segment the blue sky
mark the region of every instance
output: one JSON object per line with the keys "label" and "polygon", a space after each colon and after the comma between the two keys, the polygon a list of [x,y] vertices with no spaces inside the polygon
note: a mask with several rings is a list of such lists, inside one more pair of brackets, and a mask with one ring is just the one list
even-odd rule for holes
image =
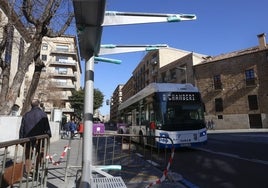
{"label": "blue sky", "polygon": [[[101,44],[168,44],[170,47],[213,56],[258,45],[257,34],[264,33],[268,34],[268,0],[262,0],[249,1],[241,0],[150,0],[106,0],[106,11],[136,12],[161,13],[172,13],[176,14],[181,13],[197,15],[197,20],[171,23],[162,23],[116,26],[103,27]],[[102,62],[95,65],[95,70],[94,87],[99,89],[104,95],[104,102],[103,106],[100,110],[103,115],[109,114],[109,107],[105,103],[106,99],[110,99],[118,84],[124,84],[131,76],[134,69],[147,52],[136,52],[134,53],[128,53],[105,56],[103,57],[113,58],[123,60],[120,65],[105,63]]]}

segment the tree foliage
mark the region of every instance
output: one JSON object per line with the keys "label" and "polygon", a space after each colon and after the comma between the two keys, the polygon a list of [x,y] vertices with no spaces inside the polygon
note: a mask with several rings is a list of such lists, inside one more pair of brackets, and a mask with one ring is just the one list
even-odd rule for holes
{"label": "tree foliage", "polygon": [[[69,97],[70,103],[71,103],[71,107],[74,108],[75,114],[76,117],[81,118],[83,117],[84,105],[84,99],[85,93],[84,89],[81,89],[77,91],[75,90],[72,91],[72,96]],[[103,106],[102,105],[104,100],[104,96],[102,92],[98,89],[94,89],[93,109],[94,111],[98,109]]]}
{"label": "tree foliage", "polygon": [[102,107],[103,102],[104,98],[104,96],[100,90],[98,89],[94,89],[94,101],[93,110],[100,109],[98,108]]}

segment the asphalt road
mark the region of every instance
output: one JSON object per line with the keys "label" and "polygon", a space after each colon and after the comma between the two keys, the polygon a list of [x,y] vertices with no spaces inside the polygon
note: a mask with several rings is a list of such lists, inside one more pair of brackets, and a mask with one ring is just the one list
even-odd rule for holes
{"label": "asphalt road", "polygon": [[260,133],[255,132],[251,133],[226,133],[208,134],[208,143],[200,148],[194,149],[181,149],[176,151],[171,169],[174,172],[178,173],[183,176],[184,180],[188,186],[186,187],[212,188],[268,188],[268,133]]}

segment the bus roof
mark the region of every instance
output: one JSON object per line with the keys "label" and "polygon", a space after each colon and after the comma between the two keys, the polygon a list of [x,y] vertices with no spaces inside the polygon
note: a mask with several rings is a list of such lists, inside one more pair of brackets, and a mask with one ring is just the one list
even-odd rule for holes
{"label": "bus roof", "polygon": [[136,94],[131,97],[125,101],[121,104],[119,106],[118,110],[121,110],[130,105],[156,92],[199,92],[198,88],[189,83],[185,84],[171,83],[152,83],[150,84]]}

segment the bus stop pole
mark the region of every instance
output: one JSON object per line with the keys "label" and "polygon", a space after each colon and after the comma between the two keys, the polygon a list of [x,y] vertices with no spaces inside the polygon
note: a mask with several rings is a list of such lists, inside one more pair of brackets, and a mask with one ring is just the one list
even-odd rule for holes
{"label": "bus stop pole", "polygon": [[93,108],[94,86],[94,56],[92,51],[90,58],[86,59],[85,66],[85,83],[84,92],[85,90],[84,99],[84,128],[83,145],[82,166],[82,175],[80,184],[79,188],[87,188],[91,187],[90,184],[92,177],[92,148],[93,142],[92,138],[93,132],[92,127],[93,129]]}

